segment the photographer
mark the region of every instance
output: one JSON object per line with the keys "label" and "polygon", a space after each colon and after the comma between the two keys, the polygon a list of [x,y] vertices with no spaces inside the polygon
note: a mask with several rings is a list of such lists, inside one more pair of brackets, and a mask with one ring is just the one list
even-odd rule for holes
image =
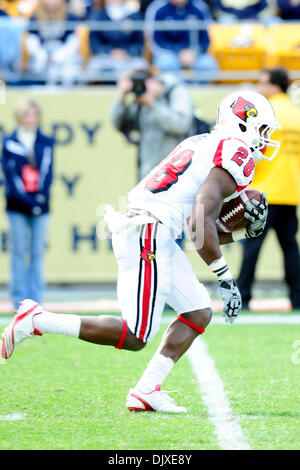
{"label": "photographer", "polygon": [[115,127],[123,133],[130,142],[138,145],[138,178],[141,179],[171,151],[185,136],[189,130],[193,119],[193,103],[188,89],[175,76],[168,74],[156,75],[148,70],[138,70],[129,75],[122,76],[118,83],[119,96],[112,106],[112,120]]}

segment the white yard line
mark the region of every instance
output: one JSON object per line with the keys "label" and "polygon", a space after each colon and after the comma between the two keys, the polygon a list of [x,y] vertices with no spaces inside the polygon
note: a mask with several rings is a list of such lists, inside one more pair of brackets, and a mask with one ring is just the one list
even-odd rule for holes
{"label": "white yard line", "polygon": [[224,390],[223,382],[215,366],[213,359],[208,353],[206,345],[202,338],[197,337],[187,353],[189,359],[193,370],[198,380],[203,401],[208,411],[208,415],[214,426],[215,430],[221,449],[228,450],[249,450],[250,448],[236,417],[233,414],[228,399]]}
{"label": "white yard line", "polygon": [[0,415],[0,421],[12,421],[25,419],[25,414],[21,413],[13,413],[5,415]]}

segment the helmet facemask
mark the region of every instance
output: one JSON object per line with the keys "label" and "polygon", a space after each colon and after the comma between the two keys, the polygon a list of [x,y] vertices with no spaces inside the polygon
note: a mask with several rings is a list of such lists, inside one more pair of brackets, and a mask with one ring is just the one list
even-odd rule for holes
{"label": "helmet facemask", "polygon": [[263,159],[270,161],[274,159],[278,152],[280,147],[280,142],[271,138],[271,134],[277,129],[281,129],[279,123],[275,121],[271,123],[266,122],[248,122],[246,127],[246,131],[250,140],[249,145],[252,150],[255,161],[259,161]]}

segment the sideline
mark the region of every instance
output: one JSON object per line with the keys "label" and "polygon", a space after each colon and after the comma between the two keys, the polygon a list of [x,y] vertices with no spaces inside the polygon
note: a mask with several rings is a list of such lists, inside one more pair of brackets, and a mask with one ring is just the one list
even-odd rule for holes
{"label": "sideline", "polygon": [[[116,299],[101,298],[96,300],[46,301],[44,305],[45,309],[55,312],[67,313],[68,312],[82,312],[86,313],[99,312],[120,312],[119,304]],[[258,299],[250,302],[250,307],[253,312],[290,312],[290,301],[286,298],[276,298],[274,299]],[[13,308],[9,300],[0,300],[0,314],[6,314],[13,311]],[[223,302],[219,300],[212,300],[212,308],[214,312],[219,312],[222,310]]]}

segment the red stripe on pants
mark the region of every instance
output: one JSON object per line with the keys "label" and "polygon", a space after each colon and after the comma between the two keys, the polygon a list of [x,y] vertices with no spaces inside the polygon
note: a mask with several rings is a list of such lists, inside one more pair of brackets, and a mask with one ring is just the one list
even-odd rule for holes
{"label": "red stripe on pants", "polygon": [[[150,304],[151,288],[152,288],[151,282],[152,272],[152,264],[150,260],[144,262],[144,282],[143,289],[142,312],[142,317],[140,331],[139,335],[139,339],[143,341],[145,334],[147,326],[149,316]],[[152,224],[148,224],[145,233],[144,246],[147,250],[151,251]]]}

